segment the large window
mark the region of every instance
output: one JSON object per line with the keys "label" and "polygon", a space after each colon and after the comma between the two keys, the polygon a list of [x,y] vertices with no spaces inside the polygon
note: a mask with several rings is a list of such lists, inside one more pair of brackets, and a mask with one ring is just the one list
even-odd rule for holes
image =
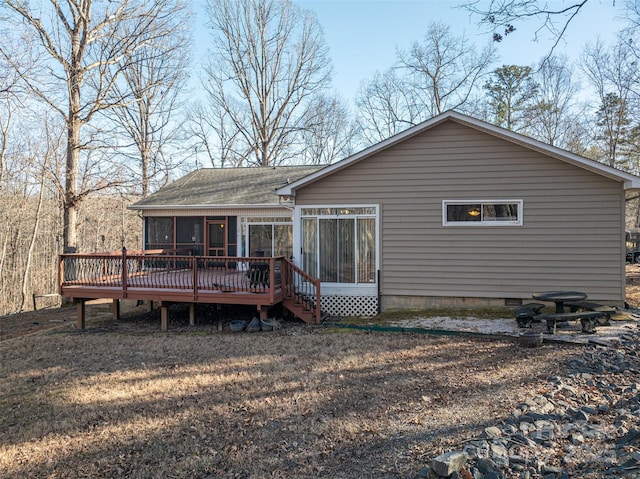
{"label": "large window", "polygon": [[203,217],[146,217],[146,249],[187,249],[191,250],[193,254],[203,255],[203,227],[204,221]]}
{"label": "large window", "polygon": [[303,262],[303,269],[312,276],[319,278],[322,282],[341,283],[375,283],[376,253],[376,210],[372,207],[358,207],[356,208],[302,208],[301,213]]}
{"label": "large window", "polygon": [[287,258],[292,257],[293,247],[292,220],[289,218],[280,218],[276,217],[268,218],[245,218],[243,221],[243,235],[247,256],[255,256],[257,250],[261,250],[268,257],[276,257],[283,256]]}
{"label": "large window", "polygon": [[522,200],[484,200],[462,201],[449,201],[445,200],[443,203],[443,225],[448,226],[518,226],[523,224],[522,220],[523,204]]}

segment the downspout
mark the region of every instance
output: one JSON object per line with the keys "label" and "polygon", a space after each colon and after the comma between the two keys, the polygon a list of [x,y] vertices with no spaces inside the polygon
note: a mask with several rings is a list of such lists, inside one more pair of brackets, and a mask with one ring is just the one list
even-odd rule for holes
{"label": "downspout", "polygon": [[381,283],[380,281],[381,277],[381,273],[379,269],[378,269],[376,273],[377,275],[377,314],[381,314]]}

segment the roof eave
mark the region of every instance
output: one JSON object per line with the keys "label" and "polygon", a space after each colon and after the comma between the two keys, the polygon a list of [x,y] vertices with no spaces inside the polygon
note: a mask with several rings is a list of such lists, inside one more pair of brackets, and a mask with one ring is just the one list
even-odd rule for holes
{"label": "roof eave", "polygon": [[279,202],[277,203],[245,204],[224,204],[226,205],[214,204],[188,205],[171,204],[163,205],[131,205],[126,208],[132,210],[152,210],[175,209],[189,210],[208,209],[265,209],[277,207],[286,208]]}

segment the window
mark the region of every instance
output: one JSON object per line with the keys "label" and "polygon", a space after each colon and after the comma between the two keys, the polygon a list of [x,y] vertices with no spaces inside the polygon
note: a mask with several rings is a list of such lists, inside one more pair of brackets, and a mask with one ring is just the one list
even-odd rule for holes
{"label": "window", "polygon": [[256,250],[262,250],[266,256],[283,256],[288,258],[292,256],[293,251],[292,246],[293,241],[292,222],[291,218],[267,217],[262,218],[256,217],[251,218],[244,218],[242,226],[243,243],[245,246],[246,255],[251,256],[255,255]]}
{"label": "window", "polygon": [[322,282],[359,284],[366,283],[375,283],[376,253],[375,242],[376,208],[305,208],[301,211],[303,262],[303,269],[312,276],[319,278]]}
{"label": "window", "polygon": [[176,243],[175,248],[180,249],[191,249],[193,254],[202,255],[204,251],[203,244],[203,222],[204,224],[203,217],[175,217],[176,229]]}
{"label": "window", "polygon": [[146,220],[146,234],[147,236],[146,249],[156,249],[173,248],[174,240],[174,226],[173,217],[148,217]]}
{"label": "window", "polygon": [[443,203],[443,225],[448,226],[519,226],[523,224],[522,218],[523,206],[523,200],[484,200],[462,201],[449,201],[445,200]]}

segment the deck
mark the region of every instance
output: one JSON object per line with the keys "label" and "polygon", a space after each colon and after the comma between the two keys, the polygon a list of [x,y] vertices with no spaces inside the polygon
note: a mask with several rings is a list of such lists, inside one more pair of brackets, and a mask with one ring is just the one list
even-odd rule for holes
{"label": "deck", "polygon": [[78,306],[78,327],[84,328],[84,304],[86,300],[112,298],[117,309],[117,301],[124,299],[156,301],[160,304],[163,330],[168,328],[168,306],[175,303],[191,303],[255,305],[261,318],[266,318],[269,307],[281,304],[299,318],[310,323],[320,323],[320,281],[309,276],[284,257],[258,258],[196,256],[188,255],[175,250],[161,250],[128,252],[124,249],[120,252],[84,254],[62,254],[59,261],[59,288],[61,296],[72,299]]}

